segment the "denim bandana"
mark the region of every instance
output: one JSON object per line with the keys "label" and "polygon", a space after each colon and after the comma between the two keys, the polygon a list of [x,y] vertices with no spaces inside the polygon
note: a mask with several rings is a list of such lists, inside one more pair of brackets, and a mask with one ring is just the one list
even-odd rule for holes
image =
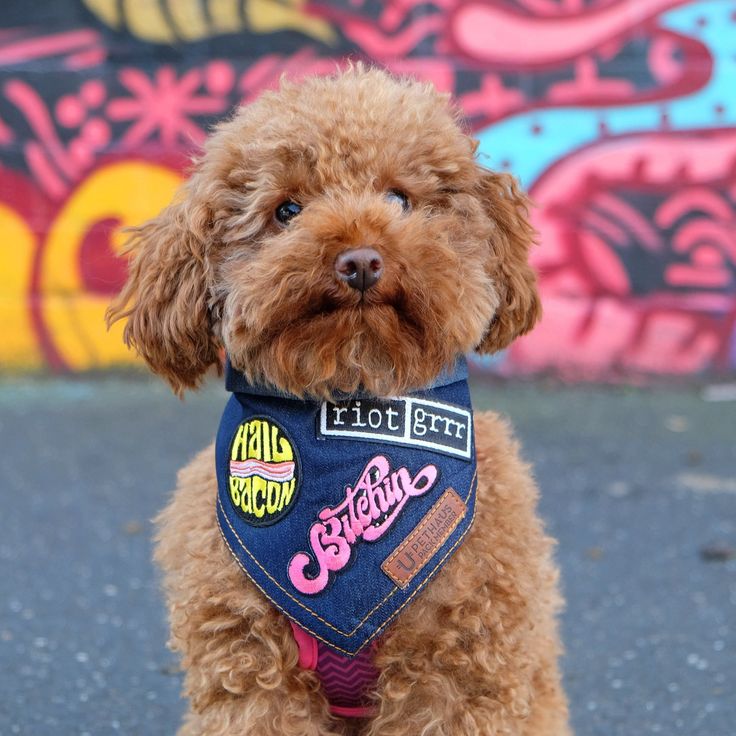
{"label": "denim bandana", "polygon": [[381,400],[361,393],[327,402],[299,399],[259,386],[253,386],[228,364],[226,384],[232,395],[226,406],[217,434],[216,457],[218,486],[217,517],[224,540],[246,574],[284,615],[341,655],[353,656],[372,639],[409,603],[455,552],[471,525],[475,507],[476,467],[472,415],[465,360],[461,358],[453,370],[440,376],[430,387],[407,396]]}

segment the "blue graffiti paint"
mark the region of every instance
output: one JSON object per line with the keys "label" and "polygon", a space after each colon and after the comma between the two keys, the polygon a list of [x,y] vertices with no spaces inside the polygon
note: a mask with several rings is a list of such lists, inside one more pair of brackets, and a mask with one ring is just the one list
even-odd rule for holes
{"label": "blue graffiti paint", "polygon": [[[600,139],[600,124],[604,122],[609,135],[655,132],[661,129],[662,112],[668,113],[668,130],[736,127],[736,33],[736,0],[709,0],[697,2],[662,15],[659,20],[661,26],[681,34],[699,38],[710,50],[714,61],[713,74],[706,87],[692,94],[666,101],[603,108],[583,107],[537,110],[515,116],[490,126],[479,133],[479,161],[498,169],[503,161],[529,188],[550,165],[580,148]],[[715,112],[718,105],[723,112]]]}

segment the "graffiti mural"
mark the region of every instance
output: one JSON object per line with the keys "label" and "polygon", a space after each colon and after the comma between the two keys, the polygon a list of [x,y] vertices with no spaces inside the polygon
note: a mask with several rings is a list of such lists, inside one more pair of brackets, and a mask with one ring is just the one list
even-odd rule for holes
{"label": "graffiti mural", "polygon": [[90,369],[134,362],[116,330],[105,332],[104,307],[124,279],[120,229],[149,218],[168,202],[211,123],[279,82],[279,77],[330,73],[348,59],[362,59],[427,80],[455,96],[480,142],[479,159],[489,167],[514,171],[533,195],[541,245],[534,252],[546,312],[541,326],[502,355],[476,362],[476,367],[509,374],[549,372],[572,378],[628,377],[637,374],[721,373],[736,370],[736,95],[736,0],[313,0],[62,0],[34,5],[6,0],[0,20],[0,247],[0,365],[7,368]]}

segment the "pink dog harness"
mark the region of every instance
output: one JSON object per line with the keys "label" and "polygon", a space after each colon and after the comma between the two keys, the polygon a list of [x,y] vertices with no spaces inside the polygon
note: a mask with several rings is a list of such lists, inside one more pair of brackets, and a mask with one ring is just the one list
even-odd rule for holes
{"label": "pink dog harness", "polygon": [[319,642],[292,621],[290,621],[295,640],[299,649],[299,664],[302,668],[315,671],[321,681],[324,693],[328,700],[332,714],[338,716],[363,718],[370,717],[375,709],[367,701],[368,694],[375,690],[379,673],[373,663],[374,645],[364,649],[355,657],[351,658],[338,654]]}

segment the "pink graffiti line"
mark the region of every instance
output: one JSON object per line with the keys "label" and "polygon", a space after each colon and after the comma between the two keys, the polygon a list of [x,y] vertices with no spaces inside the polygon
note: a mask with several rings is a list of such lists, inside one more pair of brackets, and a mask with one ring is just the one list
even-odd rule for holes
{"label": "pink graffiti line", "polygon": [[584,54],[593,52],[602,44],[630,32],[668,9],[690,2],[690,0],[637,0],[635,13],[630,0],[617,0],[603,6],[563,17],[534,17],[514,11],[502,4],[487,2],[470,2],[459,5],[450,17],[450,26],[453,38],[459,49],[473,59],[505,67],[524,68],[556,65]]}
{"label": "pink graffiti line", "polygon": [[655,220],[658,226],[664,229],[670,227],[681,217],[693,211],[700,210],[715,219],[731,220],[734,215],[732,208],[726,200],[713,190],[703,186],[691,186],[678,191],[666,200],[657,210],[655,214]]}
{"label": "pink graffiti line", "polygon": [[68,55],[64,60],[64,65],[70,69],[75,70],[87,68],[95,66],[103,62],[107,56],[107,51],[103,46],[99,46],[84,50],[73,54]]}
{"label": "pink graffiti line", "polygon": [[47,191],[54,196],[59,196],[67,190],[67,185],[59,174],[72,181],[76,180],[80,173],[79,166],[66,150],[57,135],[50,115],[38,93],[26,83],[19,80],[11,80],[5,85],[4,90],[7,97],[23,114],[37,138],[38,142],[28,142],[24,148],[29,167]]}
{"label": "pink graffiti line", "polygon": [[522,108],[527,101],[524,92],[518,89],[506,87],[499,75],[491,73],[483,76],[479,90],[464,93],[459,99],[465,114],[471,117],[475,115],[484,115],[491,119],[496,119]]}
{"label": "pink graffiti line", "polygon": [[253,99],[264,89],[274,89],[278,87],[281,76],[285,75],[293,81],[300,79],[306,76],[331,74],[343,67],[345,62],[337,58],[317,57],[313,49],[306,47],[289,56],[268,55],[259,59],[251,66],[244,71],[238,83],[238,87],[243,96],[241,103],[245,104]]}
{"label": "pink graffiti line", "polygon": [[675,234],[673,240],[673,249],[679,253],[688,253],[704,243],[718,248],[736,267],[736,222],[733,218],[726,222],[721,222],[707,218],[695,218],[682,225]]}
{"label": "pink graffiti line", "polygon": [[82,51],[100,46],[100,35],[96,31],[84,29],[21,39],[16,39],[0,45],[0,65],[6,65],[59,55]]}
{"label": "pink graffiti line", "polygon": [[[435,484],[439,472],[435,465],[427,464],[412,477],[407,468],[402,467],[392,472],[388,459],[380,454],[369,460],[353,488],[348,486],[345,491],[345,499],[337,506],[324,509],[319,513],[317,522],[310,528],[309,537],[311,553],[297,552],[288,564],[288,576],[295,588],[304,594],[313,595],[322,591],[327,586],[331,572],[339,572],[348,564],[352,556],[353,548],[361,539],[370,542],[379,540],[396,521],[409,500],[427,493]],[[315,577],[307,576],[306,571],[315,562],[319,571]]]}
{"label": "pink graffiti line", "polygon": [[42,146],[35,141],[31,141],[26,144],[24,148],[29,169],[33,172],[35,178],[43,187],[49,195],[56,199],[62,199],[67,192],[69,187],[54,168]]}
{"label": "pink graffiti line", "polygon": [[[383,9],[379,18],[379,26],[393,31],[399,28],[405,21],[407,17],[414,13],[421,13],[422,11],[419,6],[426,9],[427,5],[426,0],[393,0],[383,4]],[[459,0],[433,0],[432,6],[439,8],[449,8],[456,4]]]}
{"label": "pink graffiti line", "polygon": [[[244,71],[239,80],[238,87],[243,96],[242,105],[254,99],[264,89],[271,89],[275,88],[287,62],[283,57],[276,55],[266,55],[256,61]],[[312,62],[314,56],[311,50],[301,49],[295,56],[299,56],[300,65],[304,67]]]}
{"label": "pink graffiti line", "polygon": [[437,15],[420,18],[401,32],[388,36],[378,31],[372,23],[361,21],[348,22],[342,29],[346,36],[358,44],[365,53],[374,58],[383,59],[401,57],[406,55],[428,36],[439,32],[444,28],[446,21],[442,16]]}
{"label": "pink graffiti line", "polygon": [[607,192],[600,192],[592,199],[592,204],[603,213],[627,228],[630,232],[634,234],[638,242],[647,249],[654,252],[662,251],[663,245],[662,241],[656,230],[644,216],[633,207],[614,195]]}

